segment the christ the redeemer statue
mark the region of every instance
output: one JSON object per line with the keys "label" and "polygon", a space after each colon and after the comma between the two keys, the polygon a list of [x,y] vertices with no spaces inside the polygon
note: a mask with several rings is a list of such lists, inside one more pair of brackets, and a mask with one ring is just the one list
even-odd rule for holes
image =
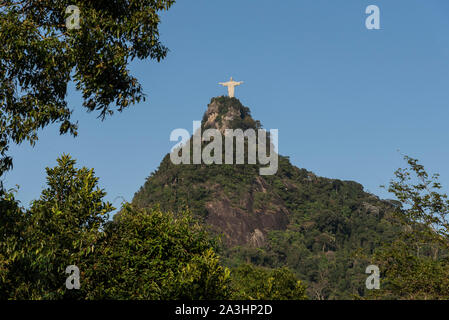
{"label": "christ the redeemer statue", "polygon": [[234,97],[235,91],[235,87],[240,85],[244,82],[243,81],[239,82],[234,81],[232,77],[231,76],[230,81],[223,83],[219,83],[220,85],[228,87],[228,93],[229,97]]}

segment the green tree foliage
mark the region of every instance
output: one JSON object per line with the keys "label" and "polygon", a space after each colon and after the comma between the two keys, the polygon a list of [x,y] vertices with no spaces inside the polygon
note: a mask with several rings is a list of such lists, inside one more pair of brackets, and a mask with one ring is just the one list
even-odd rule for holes
{"label": "green tree foliage", "polygon": [[429,176],[424,167],[415,159],[405,156],[408,166],[404,169],[398,169],[395,173],[395,178],[390,183],[388,190],[394,194],[401,204],[395,212],[397,220],[402,227],[398,236],[393,242],[386,244],[376,251],[375,258],[380,268],[381,274],[381,289],[372,297],[394,299],[449,299],[449,226],[447,218],[449,213],[449,201],[447,195],[440,192],[442,187],[438,180],[438,175]]}
{"label": "green tree foliage", "polygon": [[[106,193],[98,187],[98,180],[93,171],[86,168],[75,168],[76,161],[65,155],[58,159],[57,167],[47,169],[47,187],[42,193],[40,199],[33,202],[29,211],[21,208],[11,193],[2,192],[0,204],[0,233],[2,237],[0,244],[0,299],[7,299],[156,299],[221,299],[229,296],[229,270],[219,265],[219,261],[213,250],[214,242],[188,212],[176,214],[162,212],[158,209],[140,210],[126,204],[114,221],[108,220],[108,213],[113,210],[112,206],[103,200]],[[80,270],[81,290],[68,290],[65,286],[65,268],[70,265],[76,265]]]}
{"label": "green tree foliage", "polygon": [[158,208],[142,210],[136,209],[129,205],[125,206],[115,220],[105,228],[106,235],[99,249],[93,268],[89,298],[100,299],[215,299],[227,298],[229,292],[229,271],[218,264],[218,258],[212,249],[213,245],[208,235],[198,223],[194,220],[189,212],[182,212],[176,215],[169,212],[163,212]]}
{"label": "green tree foliage", "polygon": [[[137,79],[131,75],[127,67],[128,63],[136,58],[141,59],[151,58],[159,61],[167,55],[167,49],[160,43],[158,28],[160,21],[159,13],[163,10],[168,10],[174,2],[173,0],[121,0],[117,1],[103,0],[90,1],[42,0],[2,0],[0,4],[0,102],[0,176],[12,166],[12,159],[6,155],[10,142],[19,143],[27,140],[33,145],[38,139],[38,130],[52,123],[60,123],[60,134],[69,133],[77,135],[77,124],[71,121],[71,111],[66,100],[68,83],[73,80],[77,89],[82,92],[84,107],[89,111],[98,110],[102,118],[112,113],[114,104],[120,111],[132,104],[140,101],[145,96]],[[66,10],[69,5],[76,5],[80,10],[80,29],[70,29],[66,28]]]}
{"label": "green tree foliage", "polygon": [[232,270],[232,278],[233,298],[241,300],[303,300],[307,299],[305,286],[297,279],[293,272],[287,268],[273,269],[269,269],[261,267],[257,267],[249,264],[244,264]]}
{"label": "green tree foliage", "polygon": [[20,207],[18,202],[14,198],[14,194],[0,189],[0,299],[5,299],[15,296],[10,293],[15,291],[22,281],[20,278],[21,258],[25,253],[25,245],[23,236],[23,231],[26,227],[27,217],[25,213]]}
{"label": "green tree foliage", "polygon": [[[319,177],[304,169],[300,169],[292,165],[287,157],[279,156],[279,170],[275,175],[260,177],[259,172],[259,165],[174,165],[167,154],[162,161],[158,169],[151,175],[133,198],[133,204],[142,208],[159,204],[163,210],[177,211],[181,208],[189,207],[195,215],[208,222],[207,205],[218,199],[229,199],[232,207],[248,210],[254,215],[267,210],[289,210],[289,224],[285,230],[272,230],[268,233],[266,245],[260,248],[253,248],[243,245],[236,247],[224,247],[222,256],[224,265],[236,267],[243,263],[250,263],[268,268],[289,267],[307,286],[307,294],[312,299],[350,299],[365,294],[365,268],[372,262],[366,257],[361,257],[355,254],[361,251],[370,256],[374,249],[394,238],[398,229],[391,216],[394,205],[389,201],[381,200],[375,196],[364,191],[362,185],[351,181],[343,181]],[[229,98],[216,98],[223,103],[223,109],[234,101]],[[242,199],[249,199],[243,206]],[[266,190],[260,190],[261,183]]]}
{"label": "green tree foliage", "polygon": [[[42,193],[40,199],[33,202],[29,211],[25,212],[16,206],[12,206],[13,199],[6,197],[0,203],[10,205],[6,212],[2,211],[2,227],[10,240],[3,244],[1,254],[7,257],[6,263],[2,264],[5,273],[4,282],[14,284],[7,287],[10,291],[0,290],[7,298],[30,299],[53,299],[79,296],[79,292],[66,290],[65,285],[66,274],[65,270],[68,265],[75,265],[85,271],[92,262],[92,254],[97,243],[102,236],[100,229],[107,221],[108,213],[114,209],[109,203],[102,201],[106,193],[98,187],[98,178],[94,176],[93,170],[75,168],[75,160],[64,154],[58,161],[58,166],[51,169],[47,167],[47,181],[48,187]],[[11,223],[3,223],[6,218],[12,220],[16,225],[11,227]]]}

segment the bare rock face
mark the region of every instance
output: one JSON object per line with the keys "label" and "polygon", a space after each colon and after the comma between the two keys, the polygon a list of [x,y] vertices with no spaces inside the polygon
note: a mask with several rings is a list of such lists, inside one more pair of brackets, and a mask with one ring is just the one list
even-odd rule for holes
{"label": "bare rock face", "polygon": [[223,235],[223,241],[229,246],[248,244],[254,247],[260,247],[264,245],[268,231],[273,230],[281,230],[285,229],[289,222],[288,215],[288,210],[279,202],[267,210],[254,209],[253,205],[254,199],[250,196],[246,197],[237,207],[224,195],[222,194],[213,201],[207,203],[206,208],[208,212],[206,223],[215,231]]}
{"label": "bare rock face", "polygon": [[218,129],[223,135],[226,129],[242,129],[244,130],[250,128],[256,129],[260,128],[260,122],[252,119],[249,108],[243,106],[238,99],[226,97],[218,97],[212,99],[203,117],[202,125],[204,129],[211,129],[209,128]]}
{"label": "bare rock face", "polygon": [[209,105],[207,110],[205,114],[206,121],[204,124],[204,128],[211,128],[218,129],[223,134],[226,129],[231,129],[232,125],[232,121],[242,116],[240,111],[232,106],[225,106],[217,100],[213,100]]}
{"label": "bare rock face", "polygon": [[365,210],[364,211],[365,213],[379,215],[380,211],[380,208],[369,203],[365,202],[363,202],[362,205]]}
{"label": "bare rock face", "polygon": [[255,229],[253,233],[252,232],[251,237],[249,241],[249,244],[254,247],[262,247],[265,243],[265,237],[263,233],[258,229]]}

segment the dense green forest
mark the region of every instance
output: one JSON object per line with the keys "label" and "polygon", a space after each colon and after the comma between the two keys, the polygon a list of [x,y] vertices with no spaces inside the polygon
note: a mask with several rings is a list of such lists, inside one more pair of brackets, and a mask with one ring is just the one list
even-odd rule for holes
{"label": "dense green forest", "polygon": [[[220,251],[224,265],[234,268],[244,263],[270,268],[289,267],[307,286],[308,296],[313,299],[350,299],[373,296],[365,287],[365,268],[375,262],[381,266],[380,256],[391,262],[384,251],[378,251],[386,244],[395,243],[409,249],[407,255],[416,256],[416,247],[411,246],[409,238],[405,243],[400,241],[404,225],[411,228],[411,221],[400,219],[407,203],[397,184],[392,184],[392,192],[398,200],[384,200],[364,191],[362,186],[356,182],[322,178],[304,169],[300,169],[292,165],[287,157],[280,156],[278,172],[272,176],[259,176],[259,165],[173,165],[167,155],[157,170],[149,176],[146,182],[135,195],[132,203],[142,208],[158,204],[165,210],[177,211],[181,208],[189,208],[217,235],[223,234]],[[217,115],[214,120],[218,128],[239,128],[242,121],[247,124],[245,128],[260,128],[260,123],[251,118],[250,111],[234,98],[219,97],[212,99],[209,106]],[[288,220],[285,224],[280,217],[278,223],[263,225],[253,221],[252,217],[263,220],[267,211],[273,216],[286,212]],[[265,234],[264,241],[257,243],[245,240],[251,237],[244,234],[249,233],[255,228],[260,228]],[[433,256],[435,260],[445,264],[447,238],[443,238],[443,249]],[[203,129],[210,127],[210,111],[203,118]],[[224,125],[221,118],[230,119],[229,114],[240,115]],[[430,211],[440,210],[444,217],[448,207],[438,206]],[[429,250],[426,243],[420,257],[424,259]],[[418,168],[416,163],[407,158],[412,170]],[[417,195],[408,195],[407,200],[417,201]],[[242,229],[242,223],[247,225],[241,233],[236,233],[234,229]],[[423,172],[416,172],[418,179],[422,176]],[[228,220],[226,227],[220,220]],[[392,294],[391,298],[399,297]]]}
{"label": "dense green forest", "polygon": [[[56,299],[65,298],[88,299],[165,299],[188,298],[192,299],[245,298],[304,298],[305,287],[290,270],[283,268],[274,270],[246,265],[236,271],[237,283],[229,269],[220,265],[215,251],[219,249],[217,242],[190,211],[184,210],[163,211],[157,208],[143,209],[130,204],[123,204],[119,214],[112,222],[107,216],[115,209],[104,199],[106,192],[97,188],[98,180],[92,169],[76,168],[74,160],[65,155],[58,159],[58,167],[47,169],[47,187],[29,208],[23,208],[15,198],[18,190],[5,190],[3,183],[5,174],[13,168],[13,159],[9,153],[10,145],[28,142],[34,147],[42,130],[53,124],[59,125],[60,134],[78,135],[78,124],[71,118],[73,110],[69,108],[67,99],[68,87],[71,82],[82,97],[82,105],[87,112],[97,111],[100,120],[146,99],[140,80],[133,76],[128,67],[133,60],[164,60],[168,51],[159,38],[160,15],[174,4],[174,0],[88,1],[76,3],[82,14],[82,28],[68,29],[66,20],[69,3],[65,1],[22,1],[6,0],[0,6],[0,129],[0,299]],[[66,267],[75,265],[80,269],[81,283],[80,290],[67,290],[66,285]]]}
{"label": "dense green forest", "polygon": [[[92,169],[76,168],[76,161],[66,154],[59,159],[57,167],[47,169],[47,187],[29,209],[23,209],[14,197],[15,191],[2,191],[0,202],[0,289],[0,299],[263,299],[445,299],[449,298],[448,249],[448,225],[445,219],[449,206],[446,196],[437,192],[441,187],[435,177],[429,177],[422,166],[414,159],[406,157],[409,168],[398,170],[388,189],[399,198],[390,214],[370,211],[357,220],[355,212],[342,217],[324,209],[314,217],[297,212],[286,229],[269,232],[268,242],[262,247],[241,246],[227,247],[207,230],[203,218],[187,210],[167,211],[157,207],[143,209],[126,202],[113,220],[107,218],[114,208],[104,200],[106,193],[98,187],[98,179]],[[381,272],[381,289],[367,292],[364,288],[366,263],[379,265]],[[68,276],[65,271],[68,265],[76,265],[80,270],[81,290],[67,290],[65,282]],[[346,197],[351,193],[362,195],[356,184],[349,184],[355,187],[346,190]],[[412,183],[413,176],[418,178],[418,183]]]}
{"label": "dense green forest", "polygon": [[[47,186],[39,199],[33,202],[29,211],[20,207],[13,194],[3,192],[0,201],[0,233],[2,237],[0,244],[0,299],[235,299],[306,299],[304,285],[287,268],[271,269],[242,265],[234,271],[222,266],[215,251],[217,243],[188,211],[174,213],[163,212],[159,209],[138,209],[129,204],[124,204],[120,214],[112,222],[107,216],[114,208],[104,200],[106,193],[98,188],[98,180],[92,169],[76,168],[76,161],[65,155],[58,159],[58,167],[47,169]],[[79,290],[67,290],[65,281],[68,276],[65,272],[68,265],[75,265],[79,268],[81,285]]]}
{"label": "dense green forest", "polygon": [[[279,156],[279,169],[275,175],[259,176],[260,165],[173,165],[168,154],[136,194],[132,203],[123,203],[118,213],[110,219],[113,206],[105,200],[106,192],[98,188],[98,179],[93,169],[77,168],[76,161],[68,155],[62,155],[55,168],[47,168],[47,186],[27,210],[15,198],[16,191],[1,189],[0,200],[0,299],[319,299],[449,299],[449,246],[447,214],[449,210],[449,202],[446,195],[439,192],[441,188],[437,175],[430,176],[416,159],[405,157],[407,168],[397,170],[387,188],[397,200],[384,200],[364,191],[362,186],[355,182],[323,178],[292,165],[287,157]],[[242,106],[236,98],[212,98],[224,120],[219,126],[239,126],[243,123],[249,128],[260,128],[260,123],[252,119],[248,108]],[[365,268],[370,265],[378,266],[381,273],[380,290],[367,290]],[[79,291],[66,288],[66,268],[72,265],[79,267],[81,285]],[[216,123],[205,117],[203,127]],[[229,112],[237,114],[238,120],[228,117]]]}
{"label": "dense green forest", "polygon": [[[64,13],[69,2],[44,0],[4,1],[0,4],[0,205],[0,299],[266,299],[449,299],[449,202],[436,175],[430,175],[416,159],[405,157],[406,167],[396,171],[387,188],[396,200],[383,200],[365,191],[359,183],[319,177],[311,172],[292,165],[288,157],[279,155],[279,169],[274,175],[260,176],[261,165],[174,165],[166,155],[157,170],[151,174],[130,203],[122,203],[118,213],[110,217],[115,208],[105,200],[106,191],[99,188],[99,179],[92,168],[79,168],[69,155],[61,155],[55,168],[47,168],[47,183],[40,196],[25,209],[17,199],[17,190],[6,190],[3,184],[5,174],[14,167],[9,150],[12,145],[27,142],[34,145],[43,129],[53,124],[59,125],[59,133],[76,136],[79,130],[67,101],[68,85],[72,82],[82,97],[82,106],[89,112],[95,111],[101,119],[146,99],[143,89],[128,67],[133,60],[163,60],[169,51],[159,40],[160,13],[172,7],[174,0],[83,1],[78,4],[83,13],[83,29],[67,30]],[[202,128],[261,129],[261,123],[251,117],[250,109],[234,98],[220,97],[212,99],[202,121]],[[380,273],[380,289],[367,290],[365,268],[370,265],[378,266]],[[68,266],[75,266],[80,272],[80,289],[67,289]]]}

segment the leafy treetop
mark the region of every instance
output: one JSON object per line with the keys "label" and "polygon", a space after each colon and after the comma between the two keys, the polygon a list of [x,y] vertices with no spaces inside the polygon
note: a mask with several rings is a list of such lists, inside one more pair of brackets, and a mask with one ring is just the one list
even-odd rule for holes
{"label": "leafy treetop", "polygon": [[[132,60],[150,58],[159,61],[165,57],[168,49],[160,43],[158,27],[160,22],[159,12],[170,8],[175,0],[98,0],[94,1],[80,0],[75,2],[66,0],[1,0],[0,5],[0,104],[0,176],[12,167],[12,160],[6,153],[11,142],[19,144],[24,141],[28,141],[33,145],[38,139],[37,131],[52,123],[60,123],[60,134],[68,133],[77,135],[77,124],[71,121],[71,112],[66,100],[68,83],[73,80],[77,89],[82,92],[84,107],[89,111],[97,110],[102,119],[113,113],[112,105],[116,105],[118,112],[145,98],[142,89],[137,79],[131,75],[127,67]],[[66,27],[66,9],[71,5],[76,5],[80,11],[80,29],[70,29]]]}

